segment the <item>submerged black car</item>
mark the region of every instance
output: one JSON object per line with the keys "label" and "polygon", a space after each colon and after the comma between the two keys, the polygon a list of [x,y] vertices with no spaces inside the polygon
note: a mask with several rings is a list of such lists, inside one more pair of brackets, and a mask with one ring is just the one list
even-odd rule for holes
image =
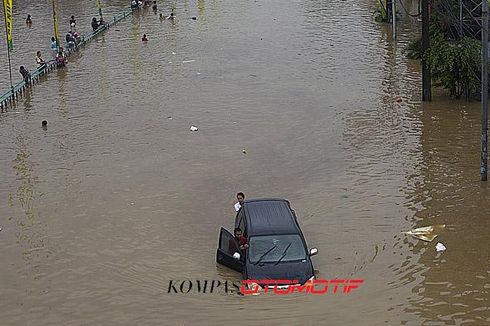
{"label": "submerged black car", "polygon": [[310,257],[319,251],[315,248],[309,250],[296,218],[295,212],[291,208],[289,202],[283,199],[252,199],[244,202],[236,217],[235,226],[240,228],[247,241],[249,248],[244,250],[239,250],[239,245],[233,234],[221,227],[216,259],[218,263],[240,272],[242,272],[244,279],[257,280],[288,280],[297,284],[303,284],[315,275]]}

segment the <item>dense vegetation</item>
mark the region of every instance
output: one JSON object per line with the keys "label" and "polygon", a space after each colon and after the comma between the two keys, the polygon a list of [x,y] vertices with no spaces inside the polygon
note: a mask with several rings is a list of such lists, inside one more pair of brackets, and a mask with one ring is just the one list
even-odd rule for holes
{"label": "dense vegetation", "polygon": [[[437,3],[431,15],[430,26],[430,47],[426,53],[422,53],[421,46],[421,39],[412,42],[408,48],[408,54],[410,58],[420,59],[424,57],[431,70],[433,85],[442,87],[448,90],[451,96],[458,99],[462,97],[468,98],[473,94],[478,92],[480,88],[481,43],[479,39],[474,37],[473,35],[479,36],[479,33],[471,33],[471,27],[465,26],[464,32],[460,33],[455,32],[459,26],[454,26],[448,18],[447,11],[440,9],[441,4],[439,3],[439,11]],[[464,35],[469,33],[471,36]]]}

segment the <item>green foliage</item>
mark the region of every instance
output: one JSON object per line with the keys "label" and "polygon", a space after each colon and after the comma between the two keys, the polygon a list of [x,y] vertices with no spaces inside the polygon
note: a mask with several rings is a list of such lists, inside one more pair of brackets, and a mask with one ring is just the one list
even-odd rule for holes
{"label": "green foliage", "polygon": [[422,55],[421,38],[418,38],[418,39],[411,41],[407,46],[405,50],[409,59],[422,59]]}
{"label": "green foliage", "polygon": [[376,18],[377,21],[388,21],[387,12],[382,2],[382,0],[377,0],[377,3],[379,14]]}
{"label": "green foliage", "polygon": [[450,96],[460,99],[463,94],[467,99],[473,93],[478,91],[480,87],[481,41],[467,36],[457,40],[450,38],[449,27],[448,22],[441,16],[432,14],[429,28],[430,38],[430,47],[424,54],[421,47],[421,39],[413,41],[408,45],[407,50],[409,58],[420,59],[424,58],[431,70],[434,86],[439,86],[450,91]]}
{"label": "green foliage", "polygon": [[459,98],[464,94],[467,98],[472,93],[478,90],[480,84],[479,80],[480,68],[480,60],[481,46],[480,42],[472,38],[465,37],[460,40],[452,40],[448,39],[441,33],[435,33],[431,38],[431,44],[430,48],[423,56],[430,68],[435,86],[440,86],[448,90],[451,96]]}

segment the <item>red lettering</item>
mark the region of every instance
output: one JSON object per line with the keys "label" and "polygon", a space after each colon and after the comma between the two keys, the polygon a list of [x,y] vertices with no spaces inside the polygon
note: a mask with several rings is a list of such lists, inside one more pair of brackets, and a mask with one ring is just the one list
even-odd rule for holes
{"label": "red lettering", "polygon": [[358,288],[358,285],[356,284],[362,284],[364,280],[360,279],[351,279],[353,280],[349,280],[349,284],[344,286],[344,293],[349,293],[351,289]]}
{"label": "red lettering", "polygon": [[279,295],[283,295],[288,294],[292,291],[290,290],[294,290],[294,284],[293,286],[289,286],[289,285],[282,289],[277,286],[279,285],[276,284],[273,289],[274,293]]}
{"label": "red lettering", "polygon": [[337,292],[339,284],[342,284],[346,283],[346,280],[342,279],[333,279],[335,280],[330,280],[330,283],[335,284],[333,292],[335,294]]}
{"label": "red lettering", "polygon": [[[313,285],[310,290],[311,293],[316,294],[323,294],[327,292],[328,290],[328,280],[318,279],[317,280],[313,280]],[[320,290],[317,290],[315,286],[317,284],[324,284],[324,288]]]}
{"label": "red lettering", "polygon": [[302,293],[323,294],[328,293],[329,285],[333,285],[333,294],[337,293],[340,285],[343,285],[343,293],[345,294],[350,293],[352,289],[358,288],[364,281],[363,279],[353,279],[349,280],[343,279],[332,279],[334,280],[319,279],[309,280],[302,285],[298,284],[298,280],[277,279],[277,280],[269,279],[263,280],[243,280],[240,289],[241,293],[245,295],[258,293],[263,286],[264,293],[268,293],[270,288],[274,294],[283,295],[290,294],[295,292]]}
{"label": "red lettering", "polygon": [[270,279],[266,279],[258,281],[258,283],[263,285],[264,289],[264,293],[268,293],[270,283],[274,285],[273,290],[275,290],[276,286],[279,284],[292,284],[292,282],[291,280],[283,279],[276,279],[278,280]]}
{"label": "red lettering", "polygon": [[305,293],[311,292],[312,283],[310,280],[303,285],[291,285],[292,289],[291,293],[292,293],[297,289],[299,293],[303,293],[301,292],[305,291]]}
{"label": "red lettering", "polygon": [[[255,280],[243,280],[240,288],[240,292],[244,295],[256,294],[259,290],[260,288],[258,284],[256,283],[259,281]],[[248,289],[248,286],[249,284],[252,289]]]}

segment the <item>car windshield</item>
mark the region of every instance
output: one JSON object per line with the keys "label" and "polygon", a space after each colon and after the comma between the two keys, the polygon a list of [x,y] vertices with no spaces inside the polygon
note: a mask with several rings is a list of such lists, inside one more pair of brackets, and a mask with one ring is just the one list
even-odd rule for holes
{"label": "car windshield", "polygon": [[251,263],[264,262],[274,263],[274,262],[282,261],[280,262],[306,259],[306,253],[303,244],[299,235],[295,234],[289,235],[279,235],[257,236],[251,237],[249,242],[248,256]]}

